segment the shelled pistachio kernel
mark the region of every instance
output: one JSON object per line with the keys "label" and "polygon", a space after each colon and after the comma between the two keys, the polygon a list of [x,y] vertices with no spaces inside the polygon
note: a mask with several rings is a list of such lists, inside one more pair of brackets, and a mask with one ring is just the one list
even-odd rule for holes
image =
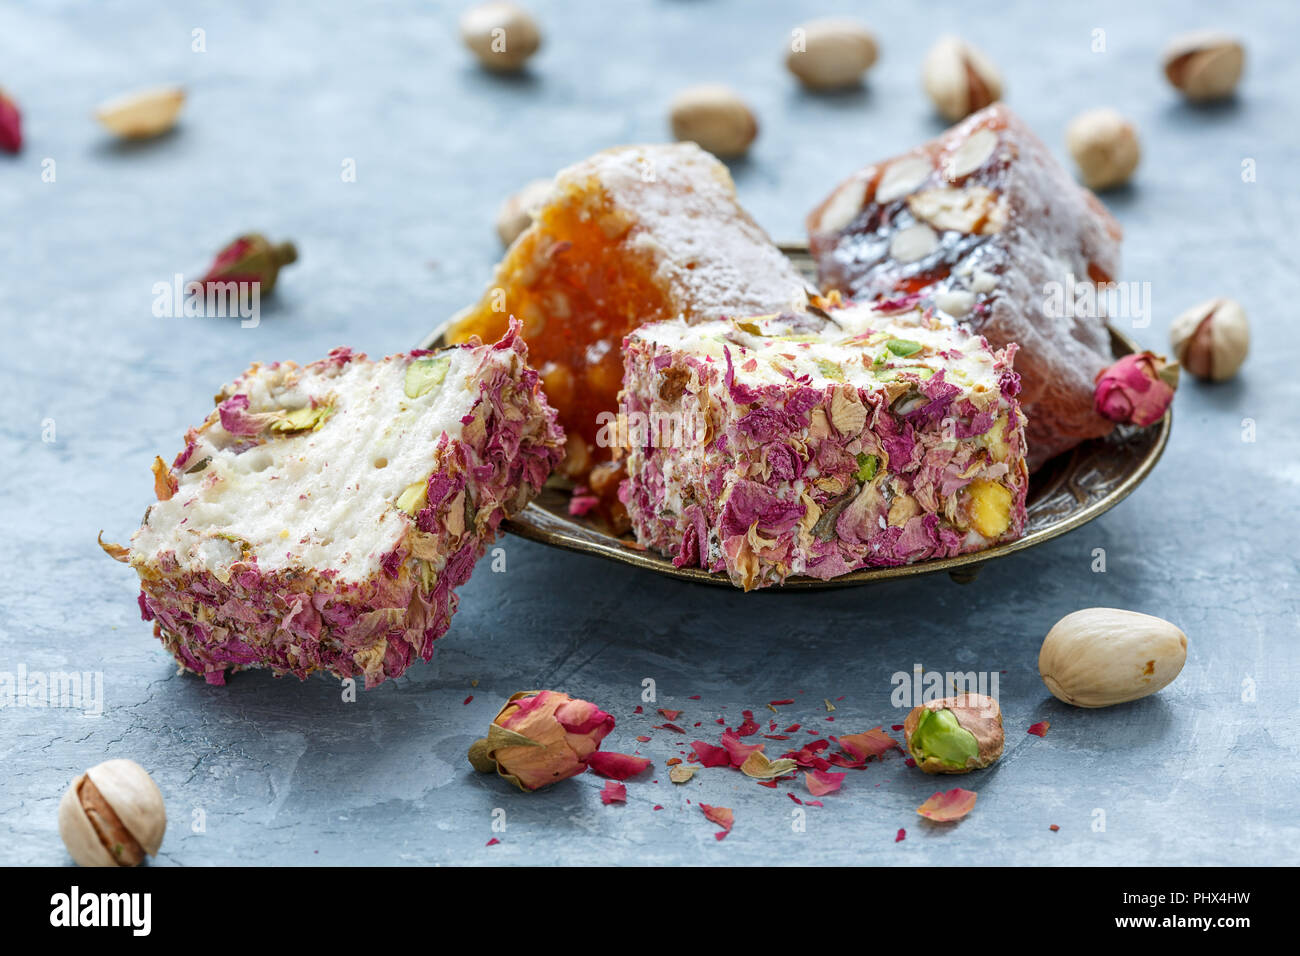
{"label": "shelled pistachio kernel", "polygon": [[989,766],[1001,756],[1004,744],[1001,714],[996,700],[985,695],[964,694],[925,703],[913,709],[904,722],[904,732],[909,752],[919,768],[927,773],[963,773]]}

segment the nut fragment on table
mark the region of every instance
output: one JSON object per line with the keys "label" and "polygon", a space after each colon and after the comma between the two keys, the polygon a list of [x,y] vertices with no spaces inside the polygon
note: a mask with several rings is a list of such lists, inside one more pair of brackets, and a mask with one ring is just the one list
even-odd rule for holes
{"label": "nut fragment on table", "polygon": [[553,183],[553,179],[536,179],[527,184],[518,192],[508,197],[499,207],[496,218],[496,229],[503,245],[508,247],[516,237],[532,224],[536,211],[550,193]]}
{"label": "nut fragment on table", "polygon": [[1170,326],[1170,342],[1179,363],[1199,379],[1210,381],[1224,381],[1233,377],[1242,365],[1249,350],[1250,332],[1248,319],[1242,306],[1232,299],[1217,298],[1199,304],[1179,315]]}
{"label": "nut fragment on table", "polygon": [[758,126],[753,113],[741,98],[727,86],[719,84],[702,84],[684,89],[675,96],[670,106],[670,119],[673,136],[679,141],[692,141],[716,156],[725,158],[738,156],[744,153],[757,136]]}
{"label": "nut fragment on table", "polygon": [[1115,110],[1108,108],[1098,108],[1083,112],[1072,120],[1066,130],[1066,145],[1078,166],[1085,184],[1090,188],[1100,190],[1116,187],[1128,182],[1139,164],[1140,148],[1135,126]]}
{"label": "nut fragment on table", "polygon": [[950,121],[955,122],[1001,99],[1003,92],[1002,76],[992,61],[982,52],[958,37],[949,35],[940,38],[929,51],[923,63],[922,76],[924,89],[940,113]]}
{"label": "nut fragment on table", "polygon": [[1230,97],[1234,92],[1243,71],[1245,56],[1244,48],[1238,37],[1219,31],[1207,30],[1182,34],[1171,40],[1163,55],[1163,70],[1168,81],[1191,101],[1205,101]]}
{"label": "nut fragment on table", "polygon": [[537,23],[528,11],[514,3],[493,0],[468,8],[460,17],[460,28],[463,41],[485,68],[502,73],[520,70],[541,45],[541,34]]}
{"label": "nut fragment on table", "polygon": [[117,136],[127,139],[144,139],[158,136],[173,128],[185,101],[185,91],[178,87],[157,87],[121,95],[101,104],[94,114],[98,121]]}
{"label": "nut fragment on table", "polygon": [[927,773],[963,773],[987,767],[1000,758],[1004,745],[1004,734],[1000,709],[996,700],[986,695],[962,694],[928,702],[914,708],[905,719],[904,732],[908,749],[918,768]]}
{"label": "nut fragment on table", "polygon": [[1089,608],[1064,616],[1047,634],[1039,654],[1039,673],[1050,692],[1065,703],[1086,708],[1098,708],[1136,700],[1154,693],[1172,682],[1182,670],[1186,659],[1187,637],[1177,626],[1158,617],[1114,608]]}
{"label": "nut fragment on table", "polygon": [[805,87],[815,90],[837,89],[855,85],[877,59],[877,42],[874,34],[858,21],[848,18],[824,18],[807,22],[795,30],[785,62],[787,67]]}
{"label": "nut fragment on table", "polygon": [[166,827],[166,811],[161,793],[149,774],[138,764],[128,759],[114,759],[96,765],[77,777],[59,802],[58,819],[60,834],[73,860],[81,866],[135,866],[159,852]]}

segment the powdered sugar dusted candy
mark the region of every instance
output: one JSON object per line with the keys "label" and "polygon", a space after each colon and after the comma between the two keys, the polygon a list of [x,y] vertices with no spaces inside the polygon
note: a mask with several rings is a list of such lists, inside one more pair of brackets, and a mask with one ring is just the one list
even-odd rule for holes
{"label": "powdered sugar dusted candy", "polygon": [[172,467],[155,461],[156,504],[151,505],[125,556],[141,576],[141,613],[182,666],[222,685],[228,672],[262,666],[303,678],[319,669],[341,677],[364,677],[367,688],[402,673],[417,656],[427,660],[456,608],[454,589],[466,580],[503,517],[519,509],[535,494],[562,453],[563,436],[531,370],[516,322],[496,345],[472,344],[439,352],[420,351],[373,361],[344,348],[304,367],[288,362],[253,366],[217,395],[217,407],[198,428],[192,428]]}
{"label": "powdered sugar dusted candy", "polygon": [[738,203],[728,168],[691,142],[667,145],[626,146],[601,152],[559,172],[549,196],[536,211],[534,223],[516,240],[497,269],[481,301],[463,313],[447,334],[450,341],[499,335],[511,314],[522,321],[533,359],[569,437],[564,472],[584,483],[592,466],[610,458],[610,449],[597,441],[598,415],[615,411],[622,370],[621,341],[627,332],[644,322],[682,317],[690,321],[781,310],[802,299],[805,283],[789,261]]}
{"label": "powdered sugar dusted candy", "polygon": [[650,324],[630,334],[624,344],[628,476],[621,491],[639,541],[673,558],[675,564],[725,572],[745,590],[779,583],[792,574],[828,579],[862,567],[896,565],[979,550],[1022,534],[1028,485],[1023,417],[1015,397],[1020,384],[1011,367],[1015,346],[996,352],[981,338],[911,309],[888,314],[859,306],[689,325],[679,321]]}
{"label": "powdered sugar dusted candy", "polygon": [[822,285],[859,301],[912,296],[987,338],[996,349],[1018,342],[1017,368],[1022,380],[1032,468],[1086,439],[1107,434],[1113,425],[1093,410],[1093,379],[1113,359],[1104,315],[1108,296],[1078,297],[1079,291],[1103,291],[1118,273],[1121,229],[1092,193],[1077,185],[1021,120],[999,103],[967,118],[938,139],[904,155],[863,168],[838,187],[808,218],[810,241]]}

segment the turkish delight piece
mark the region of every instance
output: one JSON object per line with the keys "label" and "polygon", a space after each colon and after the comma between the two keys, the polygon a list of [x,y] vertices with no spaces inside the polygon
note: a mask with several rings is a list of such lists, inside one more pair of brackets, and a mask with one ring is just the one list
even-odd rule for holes
{"label": "turkish delight piece", "polygon": [[516,322],[498,343],[394,355],[375,362],[344,348],[303,367],[291,362],[255,364],[218,394],[216,409],[186,435],[186,445],[169,469],[160,458],[154,465],[156,497],[127,550],[111,545],[141,576],[141,613],[182,666],[220,685],[228,673],[256,666],[303,678],[316,671],[364,679],[367,688],[403,673],[416,657],[430,659],[433,642],[447,630],[457,604],[454,589],[466,581],[501,520],[530,501],[562,454],[563,434],[539,387]]}
{"label": "turkish delight piece", "polygon": [[828,579],[858,568],[896,565],[976,551],[1019,537],[1024,527],[1028,473],[1025,461],[1024,418],[1017,403],[1018,379],[1011,366],[1016,346],[994,351],[984,339],[915,309],[892,314],[854,307],[687,325],[677,320],[648,325],[630,334],[625,343],[627,478],[621,490],[639,542],[673,558],[673,564],[726,572],[744,590],[780,583],[792,574]]}
{"label": "turkish delight piece", "polygon": [[848,299],[915,300],[983,335],[997,349],[1018,342],[1017,369],[1022,381],[1021,403],[1028,418],[1030,468],[1086,439],[1107,434],[1113,426],[1093,409],[1093,378],[1113,360],[1104,310],[1065,300],[1078,289],[1104,287],[1118,272],[1121,228],[1091,192],[1077,185],[1021,120],[999,103],[966,119],[936,139],[901,156],[866,167],[843,182],[808,218],[810,245],[824,290],[837,289]]}
{"label": "turkish delight piece", "polygon": [[577,481],[584,481],[594,465],[609,459],[613,450],[600,440],[601,413],[614,413],[622,380],[621,343],[627,332],[646,322],[680,317],[689,322],[779,310],[803,301],[806,284],[794,267],[738,203],[727,167],[691,142],[666,145],[630,146],[604,151],[559,172],[531,227],[517,238],[498,267],[482,300],[458,316],[446,337],[455,343],[475,334],[487,339],[500,334],[511,315],[521,320],[532,357],[569,439],[563,471]]}

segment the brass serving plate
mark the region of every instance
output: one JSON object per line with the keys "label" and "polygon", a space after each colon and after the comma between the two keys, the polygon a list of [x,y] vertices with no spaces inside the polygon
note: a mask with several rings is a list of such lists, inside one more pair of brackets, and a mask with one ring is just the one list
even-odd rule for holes
{"label": "brass serving plate", "polygon": [[[1025,531],[1021,538],[983,551],[900,566],[858,570],[827,581],[805,577],[790,577],[780,587],[784,589],[815,589],[858,585],[881,580],[945,571],[962,584],[972,580],[985,562],[1046,542],[1099,517],[1130,495],[1152,470],[1163,453],[1172,429],[1172,410],[1157,426],[1141,429],[1121,425],[1107,438],[1088,441],[1047,463],[1031,477]],[[639,546],[631,535],[613,536],[596,522],[568,515],[568,490],[553,483],[523,510],[502,524],[508,532],[546,545],[601,557],[687,581],[733,587],[727,575],[697,568],[675,567],[671,560]],[[782,248],[802,271],[811,278],[815,269],[805,244],[782,244]],[[1137,350],[1137,345],[1112,327],[1110,331],[1115,355],[1120,356]],[[440,348],[447,322],[421,341],[420,348]]]}

